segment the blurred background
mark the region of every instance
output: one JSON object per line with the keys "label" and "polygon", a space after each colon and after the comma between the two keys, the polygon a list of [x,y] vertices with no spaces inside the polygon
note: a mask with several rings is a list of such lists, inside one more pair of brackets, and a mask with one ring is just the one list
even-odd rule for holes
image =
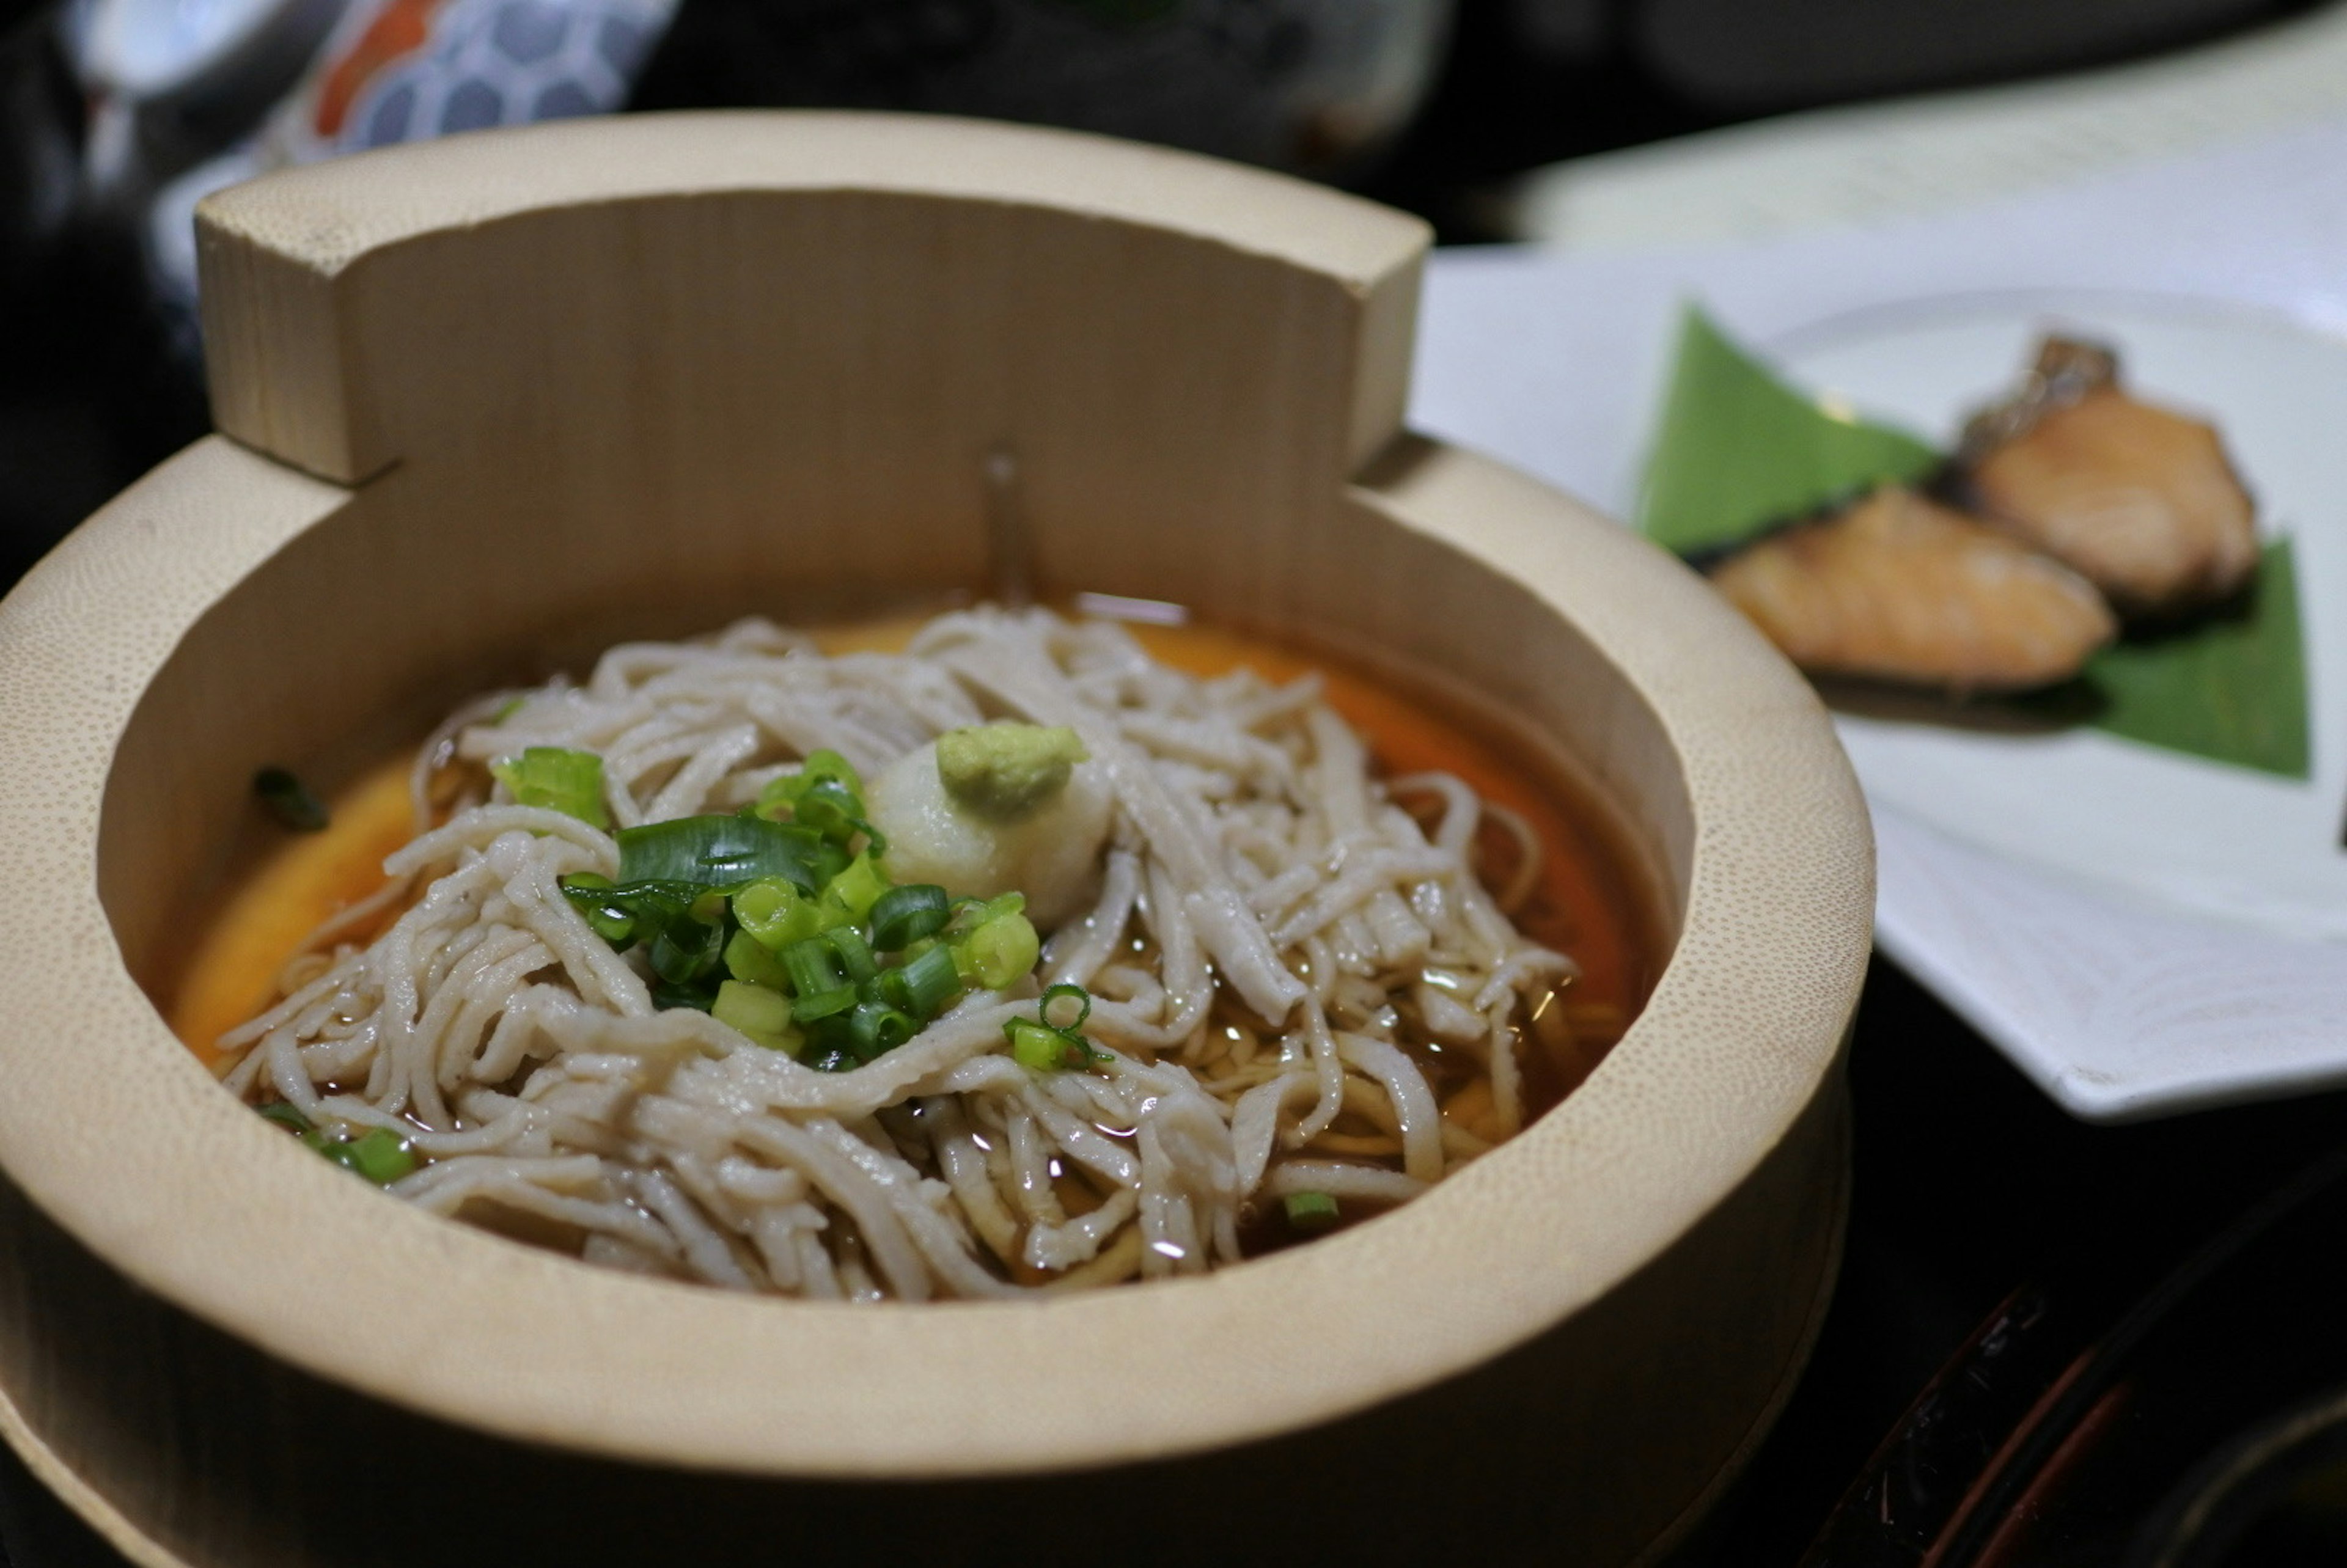
{"label": "blurred background", "polygon": [[[1335,183],[1424,215],[1447,246],[1524,242],[1581,253],[1769,238],[1953,210],[2347,114],[2347,5],[2295,0],[0,0],[0,589],[116,490],[206,428],[190,214],[204,192],[260,171],[408,139],[562,116],[707,106],[856,106],[967,114],[1071,126],[1198,149]],[[2091,1128],[2067,1119],[1910,978],[1878,962],[1852,1045],[1858,1181],[1842,1284],[1807,1381],[1746,1479],[1681,1563],[2347,1562],[2347,1460],[2288,1435],[2347,1430],[2331,1416],[2293,1426],[2292,1401],[2347,1378],[2346,1291],[2322,1265],[2347,1220],[2347,1173],[2323,1161],[2347,1108],[2336,1093],[2136,1127]],[[2159,1419],[2129,1430],[2153,1458],[2079,1470],[2090,1444],[2006,1469],[2014,1493],[1975,1518],[2054,1518],[2033,1480],[2066,1465],[2082,1475],[2059,1529],[1955,1542],[1940,1533],[2026,1412],[2047,1442],[2099,1430],[2104,1392],[2120,1387]],[[2290,1502],[2229,1554],[2130,1556],[2121,1548],[2192,1466],[2230,1463],[2248,1447],[2305,1460],[2259,1497]],[[0,1459],[0,1563],[109,1563],[100,1547]],[[2229,1302],[2296,1302],[2296,1337],[2239,1328]]]}
{"label": "blurred background", "polygon": [[[1941,202],[2240,131],[2347,97],[2347,34],[2306,0],[0,0],[0,582],[11,581],[83,514],[206,425],[192,321],[191,207],[203,191],[264,169],[405,139],[562,115],[710,105],[846,105],[964,113],[1080,127],[1195,149],[1327,179],[1425,215],[1450,244],[1525,238],[1582,245],[1717,236]],[[1905,122],[1827,125],[1822,159],[1804,141],[1821,108],[1911,104],[1919,94],[1972,132],[1918,136]],[[2076,136],[1997,141],[1998,125],[2063,117],[2073,80],[2095,115]]]}

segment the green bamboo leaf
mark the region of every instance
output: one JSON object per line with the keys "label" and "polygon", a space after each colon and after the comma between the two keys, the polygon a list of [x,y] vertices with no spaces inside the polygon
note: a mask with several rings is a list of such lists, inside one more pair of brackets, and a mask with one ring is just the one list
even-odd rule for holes
{"label": "green bamboo leaf", "polygon": [[1799,517],[1889,480],[1919,480],[1940,464],[1941,455],[1919,439],[1891,426],[1863,421],[1798,392],[1726,336],[1697,306],[1688,305],[1683,314],[1676,356],[1658,431],[1645,466],[1638,509],[1639,529],[1667,549],[1686,553],[1737,543],[1788,518]]}
{"label": "green bamboo leaf", "polygon": [[2091,721],[2102,730],[2145,743],[2295,779],[2310,777],[2311,760],[2301,617],[2291,543],[2286,537],[2265,546],[2253,593],[2241,610],[2153,640],[2120,642],[2095,657],[2085,676],[2106,703]]}

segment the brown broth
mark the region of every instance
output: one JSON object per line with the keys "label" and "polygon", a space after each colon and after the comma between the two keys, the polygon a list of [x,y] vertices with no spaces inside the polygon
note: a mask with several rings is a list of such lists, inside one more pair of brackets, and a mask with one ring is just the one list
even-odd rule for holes
{"label": "brown broth", "polygon": [[[1527,1112],[1538,1115],[1585,1079],[1643,1006],[1666,950],[1655,899],[1610,815],[1580,786],[1490,734],[1442,713],[1384,679],[1278,644],[1205,624],[1130,626],[1153,658],[1191,673],[1212,677],[1243,666],[1279,682],[1318,671],[1327,699],[1363,736],[1382,775],[1444,770],[1525,819],[1542,848],[1542,874],[1513,919],[1529,938],[1573,956],[1582,972],[1544,1003],[1523,1055]],[[411,754],[403,751],[335,797],[329,828],[287,841],[237,886],[191,951],[168,1010],[172,1030],[209,1065],[220,1067],[215,1040],[274,1001],[278,972],[312,929],[383,886],[382,860],[413,834],[407,787]],[[821,639],[831,652],[901,647],[919,620],[898,620],[843,629]],[[1476,845],[1486,883],[1503,884],[1518,850],[1512,835],[1487,820]],[[1441,1063],[1424,1060],[1447,1117],[1476,1130],[1475,1083],[1459,1092],[1440,1080]],[[1346,1117],[1333,1130],[1337,1140],[1375,1132]],[[1276,1234],[1250,1236],[1250,1252],[1281,1245]],[[1368,1153],[1323,1142],[1317,1152]]]}

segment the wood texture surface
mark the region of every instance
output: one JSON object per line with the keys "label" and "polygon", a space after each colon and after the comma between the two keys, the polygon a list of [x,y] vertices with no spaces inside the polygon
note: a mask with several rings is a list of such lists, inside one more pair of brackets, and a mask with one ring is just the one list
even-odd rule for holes
{"label": "wood texture surface", "polygon": [[[159,1563],[410,1563],[426,1518],[436,1561],[657,1562],[673,1540],[867,1542],[908,1521],[964,1520],[923,1553],[969,1561],[1054,1510],[1086,1549],[1173,1562],[1255,1514],[1306,1523],[1367,1561],[1424,1560],[1466,1531],[1561,1543],[1565,1560],[1623,1561],[1701,1500],[1790,1383],[1829,1277],[1843,1165],[1838,1047],[1861,979],[1872,897],[1864,809],[1820,709],[1782,662],[1678,566],[1562,496],[1399,430],[1422,229],[1402,217],[1272,177],[1072,136],[886,117],[728,114],[469,136],[272,178],[206,205],[206,321],[221,428],[101,510],[0,608],[0,876],[44,909],[0,968],[0,1376],[8,1436]],[[1650,848],[1676,918],[1677,949],[1646,1011],[1587,1085],[1517,1140],[1376,1224],[1225,1274],[1047,1303],[866,1308],[753,1299],[587,1269],[387,1201],[256,1122],[168,1036],[141,983],[164,984],[190,906],[222,873],[261,761],[333,773],[472,689],[579,661],[615,636],[699,630],[743,611],[837,611],[892,592],[986,589],[989,456],[1008,451],[1040,588],[1134,593],[1449,681],[1594,777]],[[1187,1504],[1135,1501],[1153,1481]]]}

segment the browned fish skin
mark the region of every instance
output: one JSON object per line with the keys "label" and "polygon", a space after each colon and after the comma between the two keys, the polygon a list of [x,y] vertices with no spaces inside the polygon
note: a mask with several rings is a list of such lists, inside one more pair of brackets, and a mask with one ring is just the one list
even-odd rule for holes
{"label": "browned fish skin", "polygon": [[[1983,510],[2021,538],[2081,572],[2127,616],[2159,616],[2225,598],[2244,585],[2259,559],[2252,503],[2229,462],[2212,425],[2136,400],[2117,389],[2107,352],[2049,338],[2021,396],[1976,418],[1965,436],[1972,487]],[[2101,354],[2102,374],[2077,356]]]}
{"label": "browned fish skin", "polygon": [[1981,523],[1899,487],[1885,487],[1839,515],[1768,537],[1712,569],[1714,584],[1798,664],[1813,672],[1890,680],[1966,692],[2028,690],[2068,679],[2116,632],[2116,620],[2094,588],[2070,569]]}

